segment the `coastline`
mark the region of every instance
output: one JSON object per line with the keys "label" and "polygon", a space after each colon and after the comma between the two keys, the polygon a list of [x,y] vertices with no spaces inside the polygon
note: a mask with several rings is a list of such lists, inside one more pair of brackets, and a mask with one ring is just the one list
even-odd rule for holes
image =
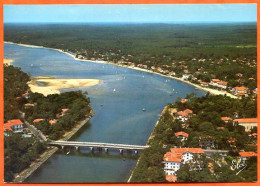
{"label": "coastline", "polygon": [[[51,146],[50,148],[45,151],[34,161],[30,164],[30,166],[21,172],[14,178],[12,183],[22,183],[31,175],[45,162],[54,154],[59,150],[59,149],[60,148]],[[87,118],[83,120],[78,122],[72,130],[64,134],[64,136],[60,139],[58,140],[66,141],[73,137],[91,118],[93,115],[93,110],[91,110],[90,115],[86,117]]]}
{"label": "coastline", "polygon": [[220,91],[215,89],[203,87],[197,84],[192,83],[181,78],[174,77],[161,74],[160,73],[149,70],[144,69],[137,67],[133,67],[125,65],[121,65],[117,64],[107,61],[90,60],[84,59],[80,59],[76,58],[76,56],[68,52],[66,52],[60,49],[44,47],[45,46],[39,46],[26,44],[22,44],[4,41],[4,43],[11,44],[13,44],[26,47],[37,48],[43,48],[48,49],[55,50],[68,55],[74,59],[75,60],[80,61],[91,62],[95,63],[108,64],[112,65],[126,68],[140,71],[148,73],[150,73],[162,76],[167,78],[171,78],[172,79],[177,80],[195,87],[196,88],[203,91],[208,92],[211,94],[216,95],[225,95],[235,99],[238,99],[238,97],[229,93],[226,91]]}
{"label": "coastline", "polygon": [[9,65],[15,60],[11,59],[4,58],[4,59],[3,63],[7,65]]}

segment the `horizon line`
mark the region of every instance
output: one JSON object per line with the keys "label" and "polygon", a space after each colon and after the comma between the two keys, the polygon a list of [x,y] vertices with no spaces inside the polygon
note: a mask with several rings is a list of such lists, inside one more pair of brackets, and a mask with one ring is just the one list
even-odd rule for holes
{"label": "horizon line", "polygon": [[111,22],[102,22],[98,21],[96,22],[4,22],[4,24],[186,24],[184,23],[193,24],[207,24],[230,23],[257,23],[257,21],[181,21],[157,22],[137,22],[139,21],[133,22]]}

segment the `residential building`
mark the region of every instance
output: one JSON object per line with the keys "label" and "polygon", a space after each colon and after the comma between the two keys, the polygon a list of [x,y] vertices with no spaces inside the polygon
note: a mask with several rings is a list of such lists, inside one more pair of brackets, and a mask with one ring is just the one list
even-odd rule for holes
{"label": "residential building", "polygon": [[257,118],[242,118],[238,119],[235,119],[233,122],[233,124],[237,124],[245,127],[245,131],[247,132],[252,131],[250,130],[254,128],[252,127],[257,127],[258,123],[257,125]]}
{"label": "residential building", "polygon": [[177,119],[182,120],[180,121],[184,122],[191,118],[192,116],[193,111],[189,109],[185,109],[185,110],[177,112]]}
{"label": "residential building", "polygon": [[188,138],[189,134],[185,132],[181,131],[176,133],[175,132],[175,136],[179,139],[181,139],[181,141],[186,141]]}
{"label": "residential building", "polygon": [[246,161],[247,160],[251,157],[257,156],[258,155],[254,152],[250,151],[251,152],[239,152],[240,157],[242,161]]}
{"label": "residential building", "polygon": [[8,131],[11,131],[15,133],[22,133],[24,128],[23,126],[23,122],[19,119],[13,119],[15,120],[10,120],[6,123],[4,125],[4,134],[7,135],[8,135]]}
{"label": "residential building", "polygon": [[34,119],[33,122],[33,123],[37,123],[45,119],[39,118],[38,119]]}
{"label": "residential building", "polygon": [[191,75],[189,74],[183,74],[182,77],[183,80],[188,80],[189,79]]}
{"label": "residential building", "polygon": [[247,92],[247,88],[243,86],[239,87],[234,87],[232,90],[232,92],[236,95],[245,95]]}
{"label": "residential building", "polygon": [[220,119],[226,123],[229,123],[227,122],[232,121],[232,118],[228,117],[220,117],[222,118]]}
{"label": "residential building", "polygon": [[210,83],[209,84],[209,85],[214,86],[218,86],[218,82],[220,82],[220,80],[218,79],[211,79]]}
{"label": "residential building", "polygon": [[49,124],[52,125],[57,123],[57,119],[52,119],[54,120],[49,120]]}
{"label": "residential building", "polygon": [[175,175],[176,171],[177,171],[180,169],[181,165],[187,163],[192,162],[194,155],[199,155],[204,154],[204,153],[203,149],[199,148],[171,148],[170,151],[165,154],[164,155],[163,161],[164,165],[164,170],[166,175]]}
{"label": "residential building", "polygon": [[199,139],[199,146],[204,149],[215,149],[215,140],[211,137],[213,136],[207,135],[209,136],[200,136]]}

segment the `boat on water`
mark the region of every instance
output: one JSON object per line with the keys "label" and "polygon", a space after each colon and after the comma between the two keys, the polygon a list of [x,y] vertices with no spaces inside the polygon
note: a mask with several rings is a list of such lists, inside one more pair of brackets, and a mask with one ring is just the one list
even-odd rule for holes
{"label": "boat on water", "polygon": [[147,110],[144,108],[141,110],[144,112]]}
{"label": "boat on water", "polygon": [[114,87],[113,91],[115,92],[116,90]]}
{"label": "boat on water", "polygon": [[69,150],[66,154],[66,155],[70,154],[70,152]]}

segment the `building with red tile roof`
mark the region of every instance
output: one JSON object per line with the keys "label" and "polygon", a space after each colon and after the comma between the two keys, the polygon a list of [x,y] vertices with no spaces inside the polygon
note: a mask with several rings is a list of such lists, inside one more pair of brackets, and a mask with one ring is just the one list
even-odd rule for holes
{"label": "building with red tile roof", "polygon": [[57,119],[52,119],[54,120],[49,120],[49,124],[52,125],[57,123]]}
{"label": "building with red tile roof", "polygon": [[236,119],[233,121],[235,125],[236,124],[237,124],[245,127],[245,131],[248,132],[255,127],[257,127],[258,123],[257,122],[257,118],[238,118],[240,119]]}
{"label": "building with red tile roof", "polygon": [[248,152],[239,152],[239,153],[241,160],[245,161],[246,160],[247,160],[251,157],[257,156],[258,155],[254,152],[250,151]]}
{"label": "building with red tile roof", "polygon": [[187,99],[182,99],[181,102],[182,103],[184,104],[185,103],[189,100]]}
{"label": "building with red tile roof", "polygon": [[222,118],[220,119],[226,123],[229,123],[227,122],[232,121],[232,118],[228,117],[220,117]]}
{"label": "building with red tile roof", "polygon": [[239,87],[234,87],[232,90],[235,95],[243,94],[241,95],[243,95],[247,93],[247,88],[243,86]]}
{"label": "building with red tile roof", "polygon": [[24,104],[25,107],[34,107],[34,104],[28,103]]}
{"label": "building with red tile roof", "polygon": [[181,139],[181,141],[187,140],[187,139],[189,135],[188,133],[181,131],[180,132],[176,132],[175,135],[177,138]]}
{"label": "building with red tile roof", "polygon": [[9,131],[11,131],[15,133],[19,133],[23,132],[23,122],[19,119],[15,119],[11,120],[7,121],[8,122],[4,124],[4,129],[5,135],[9,135],[6,133]]}
{"label": "building with red tile roof", "polygon": [[176,171],[180,169],[181,165],[191,161],[193,158],[194,154],[199,154],[197,155],[204,154],[204,153],[203,149],[199,148],[172,148],[171,147],[170,152],[165,153],[163,159],[164,166],[164,170],[167,176],[168,175],[175,175]]}
{"label": "building with red tile roof", "polygon": [[175,175],[166,175],[165,178],[168,182],[176,182],[177,180],[177,176]]}
{"label": "building with red tile roof", "polygon": [[177,116],[178,114],[177,119],[179,119],[183,122],[189,120],[187,119],[191,118],[193,111],[189,109],[185,109],[185,110],[177,112]]}
{"label": "building with red tile roof", "polygon": [[37,123],[45,119],[39,118],[38,119],[34,119],[33,122],[33,123]]}

